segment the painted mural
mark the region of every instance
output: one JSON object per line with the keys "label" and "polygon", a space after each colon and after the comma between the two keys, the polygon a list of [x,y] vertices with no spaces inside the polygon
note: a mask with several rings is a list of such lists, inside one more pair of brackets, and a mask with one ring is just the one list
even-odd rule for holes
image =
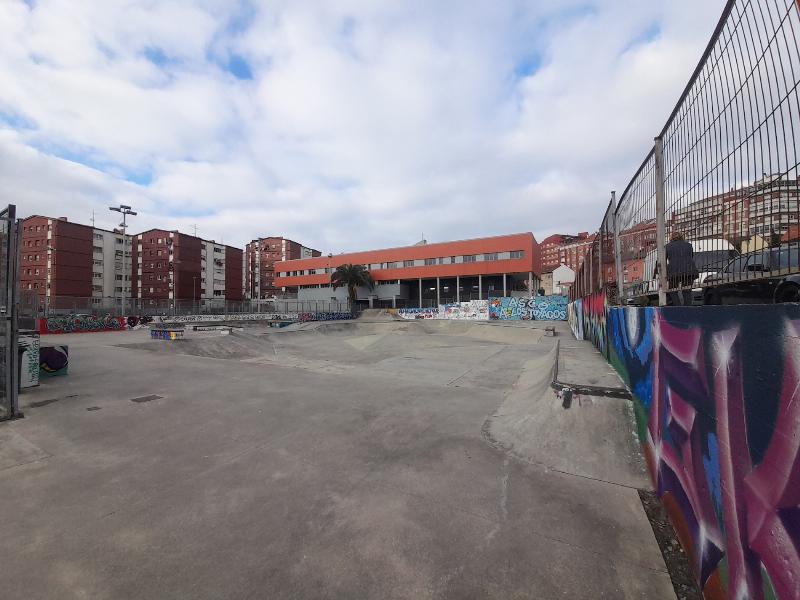
{"label": "painted mural", "polygon": [[53,316],[39,319],[39,333],[45,334],[82,333],[116,331],[126,331],[127,321],[125,317],[108,315],[104,316],[86,315],[65,315],[63,316]]}
{"label": "painted mural", "polygon": [[19,333],[18,343],[21,352],[20,359],[20,389],[30,388],[39,385],[40,356],[40,335],[37,333]]}
{"label": "painted mural", "polygon": [[570,304],[567,311],[567,318],[577,340],[590,340],[606,357],[608,356],[606,332],[606,324],[608,304],[605,291],[601,291],[578,300]]}
{"label": "painted mural", "polygon": [[50,377],[67,375],[69,363],[69,349],[67,345],[59,345],[57,346],[44,346],[40,347],[39,357],[40,363],[40,377]]}
{"label": "painted mural", "polygon": [[642,308],[610,308],[607,317],[609,360],[626,382],[633,395],[639,435],[653,483],[671,518],[707,599],[800,599],[800,305],[773,306]]}
{"label": "painted mural", "polygon": [[578,299],[567,305],[567,319],[573,334],[577,340],[582,341],[586,338],[584,336],[582,299]]}
{"label": "painted mural", "polygon": [[182,339],[184,338],[184,331],[181,329],[159,329],[155,328],[150,330],[150,335],[151,339],[156,339],[172,341]]}
{"label": "painted mural", "polygon": [[333,321],[344,320],[350,320],[354,318],[351,312],[340,311],[342,312],[309,312],[299,313],[298,318],[299,322]]}
{"label": "painted mural", "polygon": [[397,314],[402,318],[411,320],[430,319],[471,320],[488,320],[489,316],[489,302],[486,300],[472,300],[474,301],[446,304],[440,305],[436,308],[405,308],[397,309]]}
{"label": "painted mural", "polygon": [[567,320],[567,298],[563,296],[541,296],[533,298],[498,297],[489,299],[489,320]]}

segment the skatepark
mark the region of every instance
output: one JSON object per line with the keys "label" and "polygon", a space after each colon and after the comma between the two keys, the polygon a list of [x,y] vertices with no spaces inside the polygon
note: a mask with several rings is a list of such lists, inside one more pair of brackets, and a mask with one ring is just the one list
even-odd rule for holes
{"label": "skatepark", "polygon": [[614,389],[622,384],[588,342],[576,342],[558,322],[555,336],[546,335],[545,324],[398,320],[381,316],[356,320],[188,333],[182,341],[151,340],[147,330],[51,336],[70,346],[70,375],[46,382],[19,397],[25,417],[3,427],[0,495],[20,510],[0,525],[0,538],[10,577],[6,589],[9,598],[675,598],[672,584],[636,489],[649,487],[627,399],[577,394],[568,407],[552,382],[582,375],[578,384]]}

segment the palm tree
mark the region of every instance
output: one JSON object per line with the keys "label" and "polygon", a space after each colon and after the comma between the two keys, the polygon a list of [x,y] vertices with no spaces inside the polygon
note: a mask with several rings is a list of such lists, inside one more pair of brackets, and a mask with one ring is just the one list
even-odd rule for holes
{"label": "palm tree", "polygon": [[370,273],[364,265],[345,264],[336,268],[335,272],[331,275],[331,281],[332,289],[335,290],[340,287],[347,287],[351,311],[355,311],[358,287],[366,287],[371,291],[374,287],[374,281]]}

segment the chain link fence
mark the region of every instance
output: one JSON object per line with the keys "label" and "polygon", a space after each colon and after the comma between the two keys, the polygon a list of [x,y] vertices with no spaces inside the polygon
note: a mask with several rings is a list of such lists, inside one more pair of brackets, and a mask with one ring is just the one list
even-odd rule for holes
{"label": "chain link fence", "polygon": [[[797,301],[798,281],[790,276],[800,273],[800,166],[797,147],[800,128],[800,4],[795,0],[729,0],[717,27],[695,71],[653,147],[625,189],[614,209],[606,213],[595,242],[579,271],[573,294],[577,298],[603,289],[613,290],[621,302],[665,303],[682,291],[696,303],[720,303],[726,294],[747,301]],[[691,246],[691,261],[667,258],[667,243],[682,240]]]}

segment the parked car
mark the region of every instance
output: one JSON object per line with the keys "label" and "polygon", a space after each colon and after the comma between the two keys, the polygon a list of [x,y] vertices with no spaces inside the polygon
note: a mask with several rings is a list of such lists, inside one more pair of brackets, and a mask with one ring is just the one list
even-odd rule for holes
{"label": "parked car", "polygon": [[703,290],[703,304],[781,303],[786,302],[800,302],[800,245],[784,246],[744,254],[732,260],[717,274],[707,277],[705,282],[709,287]]}
{"label": "parked car", "polygon": [[[693,282],[693,304],[703,304],[703,291],[701,286],[705,284],[708,278],[715,275],[724,268],[731,259],[738,256],[738,252],[732,244],[726,240],[721,239],[690,240],[694,252],[693,259],[699,275]],[[628,301],[629,304],[650,305],[657,305],[659,284],[656,273],[657,252],[654,248],[646,255],[644,266],[644,280],[634,287],[634,298]]]}

